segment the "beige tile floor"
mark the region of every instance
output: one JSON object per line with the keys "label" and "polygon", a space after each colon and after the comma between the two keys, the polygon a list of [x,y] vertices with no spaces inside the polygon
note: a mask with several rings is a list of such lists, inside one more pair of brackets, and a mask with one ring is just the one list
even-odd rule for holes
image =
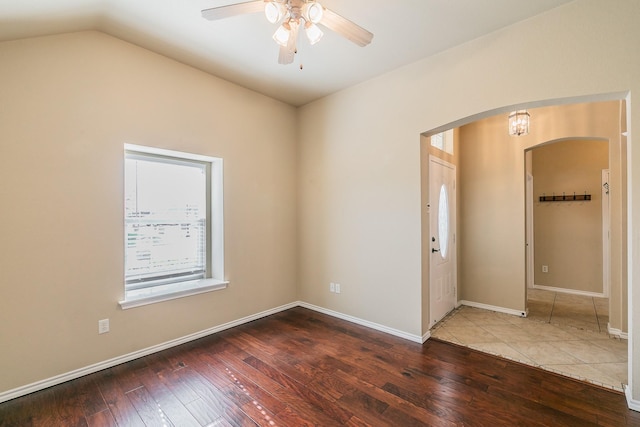
{"label": "beige tile floor", "polygon": [[432,337],[467,346],[475,349],[616,390],[622,391],[622,384],[627,382],[627,341],[609,336],[607,332],[608,312],[608,303],[606,299],[572,295],[540,290],[528,290],[529,317],[525,318],[466,306],[456,309],[435,326],[430,333]]}

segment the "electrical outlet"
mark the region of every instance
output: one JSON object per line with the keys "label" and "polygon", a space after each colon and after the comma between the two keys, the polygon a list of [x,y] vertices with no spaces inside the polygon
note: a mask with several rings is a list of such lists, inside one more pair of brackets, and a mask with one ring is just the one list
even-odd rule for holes
{"label": "electrical outlet", "polygon": [[98,321],[98,332],[99,334],[103,334],[109,332],[110,328],[109,321],[109,319],[103,319]]}
{"label": "electrical outlet", "polygon": [[330,292],[334,293],[336,292],[335,289],[335,283],[331,282],[330,285]]}
{"label": "electrical outlet", "polygon": [[335,293],[341,293],[341,285],[339,283],[335,283]]}
{"label": "electrical outlet", "polygon": [[542,272],[544,273],[548,273],[549,270],[547,265],[542,265]]}

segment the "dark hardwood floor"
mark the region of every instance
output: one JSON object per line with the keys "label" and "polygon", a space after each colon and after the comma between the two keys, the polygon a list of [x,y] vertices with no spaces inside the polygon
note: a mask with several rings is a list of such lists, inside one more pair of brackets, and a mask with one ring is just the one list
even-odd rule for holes
{"label": "dark hardwood floor", "polygon": [[640,413],[628,410],[622,394],[461,347],[432,339],[420,345],[302,308],[295,308],[236,328],[0,404],[0,426],[306,426],[579,426],[640,426]]}

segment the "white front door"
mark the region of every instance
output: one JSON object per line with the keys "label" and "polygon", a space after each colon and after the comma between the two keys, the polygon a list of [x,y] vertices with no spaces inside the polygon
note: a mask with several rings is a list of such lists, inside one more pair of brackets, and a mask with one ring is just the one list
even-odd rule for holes
{"label": "white front door", "polygon": [[435,157],[431,156],[429,162],[429,202],[430,224],[430,283],[430,328],[456,307],[456,252],[455,243],[456,227],[455,166]]}

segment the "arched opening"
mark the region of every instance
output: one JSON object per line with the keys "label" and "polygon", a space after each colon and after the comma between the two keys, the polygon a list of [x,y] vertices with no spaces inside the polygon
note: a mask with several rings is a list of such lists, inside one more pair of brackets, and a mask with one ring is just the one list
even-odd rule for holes
{"label": "arched opening", "polygon": [[[458,168],[458,199],[459,237],[457,241],[458,259],[458,304],[517,315],[525,315],[527,311],[527,241],[525,223],[526,202],[525,191],[525,152],[548,141],[565,139],[598,138],[610,141],[612,216],[611,245],[612,251],[610,316],[608,330],[625,338],[628,324],[627,300],[626,181],[627,143],[625,135],[625,122],[627,106],[622,93],[600,97],[543,102],[532,105],[511,106],[474,116],[424,134],[423,147],[431,134],[450,128],[455,128],[456,140],[453,161]],[[507,117],[510,110],[527,108],[531,114],[531,133],[525,136],[511,137],[507,131]],[[423,244],[423,271],[429,271],[427,249]],[[423,296],[430,285],[423,277]]]}

